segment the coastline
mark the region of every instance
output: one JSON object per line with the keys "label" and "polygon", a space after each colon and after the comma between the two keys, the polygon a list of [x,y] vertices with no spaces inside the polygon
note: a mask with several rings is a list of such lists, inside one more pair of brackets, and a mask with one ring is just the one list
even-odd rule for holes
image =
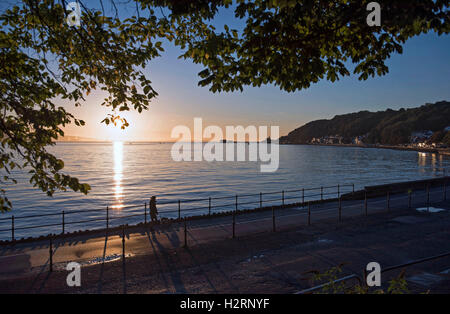
{"label": "coastline", "polygon": [[394,150],[413,151],[427,153],[432,153],[450,156],[450,148],[428,148],[412,147],[408,147],[393,145],[367,145],[345,144],[313,144],[307,143],[303,144],[291,143],[280,143],[280,145],[296,145],[319,146],[324,146],[347,147],[351,147],[368,148],[389,149]]}

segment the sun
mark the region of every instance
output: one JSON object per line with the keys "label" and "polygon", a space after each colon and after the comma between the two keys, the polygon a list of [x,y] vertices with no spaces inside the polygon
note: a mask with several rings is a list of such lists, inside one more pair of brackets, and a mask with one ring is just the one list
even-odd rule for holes
{"label": "sun", "polygon": [[108,140],[115,142],[119,141],[126,141],[130,139],[130,126],[131,124],[128,117],[122,117],[118,118],[117,118],[113,120],[113,123],[109,123],[111,124],[105,126],[106,128]]}

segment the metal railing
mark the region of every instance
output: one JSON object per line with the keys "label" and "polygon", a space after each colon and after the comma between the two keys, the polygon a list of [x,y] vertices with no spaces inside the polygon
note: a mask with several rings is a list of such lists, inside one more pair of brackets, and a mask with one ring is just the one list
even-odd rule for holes
{"label": "metal railing", "polygon": [[[210,216],[218,213],[244,210],[251,211],[273,206],[291,206],[296,203],[304,206],[311,201],[325,201],[333,199],[339,199],[345,193],[355,192],[354,184],[333,185],[310,188],[306,188],[249,194],[237,194],[233,196],[212,197],[193,199],[183,199],[158,202],[159,219],[176,219],[181,220],[191,216]],[[39,236],[45,236],[52,232],[56,233],[56,226],[62,235],[68,232],[68,227],[83,224],[95,224],[91,230],[110,228],[114,222],[120,221],[120,225],[131,223],[137,224],[142,223],[147,224],[149,220],[149,202],[144,201],[142,205],[131,205],[121,207],[119,211],[110,206],[98,209],[74,210],[43,214],[38,214],[23,216],[12,215],[11,217],[0,218],[0,232],[10,232],[9,240],[16,241],[16,232],[44,228],[47,233]],[[69,220],[76,214],[89,214],[96,213],[97,217],[78,220]],[[33,224],[29,219],[48,218],[48,223],[42,224]],[[117,216],[119,212],[123,214]],[[0,239],[5,241],[8,239]]]}
{"label": "metal railing", "polygon": [[[159,217],[161,220],[168,219],[175,219],[179,221],[192,216],[210,216],[225,212],[232,214],[242,211],[254,211],[265,208],[269,210],[272,206],[283,207],[301,206],[307,208],[308,224],[311,224],[311,213],[310,202],[338,200],[338,219],[342,221],[342,195],[347,194],[354,195],[355,191],[354,184],[343,184],[345,185],[326,186],[269,192],[249,194],[237,194],[233,196],[211,197],[194,199],[174,200],[158,202]],[[44,236],[51,234],[66,234],[68,226],[95,223],[90,230],[105,229],[111,228],[113,223],[119,222],[115,227],[123,225],[148,223],[149,210],[146,201],[142,205],[123,206],[120,211],[115,210],[108,206],[103,209],[93,209],[69,211],[63,211],[55,213],[39,214],[24,216],[14,216],[0,219],[0,232],[10,233],[10,242],[16,241],[16,232],[42,228],[48,233],[39,235]],[[70,220],[71,215],[85,213],[100,213],[100,216],[78,220]],[[431,179],[423,181],[423,187],[415,188],[425,190],[427,194],[427,207],[430,203],[430,182],[435,182]],[[363,210],[368,216],[368,199],[375,197],[368,195],[364,189],[363,202]],[[26,223],[29,219],[48,217],[47,223],[43,224]],[[412,188],[405,188],[403,192],[408,199],[408,207],[411,207]],[[389,187],[386,192],[386,210],[390,209],[391,192]],[[447,196],[447,177],[442,179],[443,193],[443,201]],[[395,194],[403,193],[397,190]],[[113,215],[121,212],[121,215]],[[361,194],[360,190],[356,194]]]}
{"label": "metal railing", "polygon": [[[368,278],[365,269],[362,278],[358,275],[354,273],[332,281],[333,282],[328,282],[306,289],[299,291],[293,294],[309,294],[324,288],[330,285],[339,283],[347,281],[352,279],[356,279],[359,283],[365,285],[365,278]],[[402,268],[404,268],[418,264],[450,256],[450,252],[446,252],[441,254],[427,257],[392,266],[387,267],[382,269],[380,273],[383,273]]]}

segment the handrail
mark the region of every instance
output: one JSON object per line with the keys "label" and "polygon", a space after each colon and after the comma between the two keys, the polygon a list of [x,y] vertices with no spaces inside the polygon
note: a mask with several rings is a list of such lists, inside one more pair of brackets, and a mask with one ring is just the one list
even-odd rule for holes
{"label": "handrail", "polygon": [[[224,211],[251,210],[255,210],[272,206],[293,206],[301,204],[303,206],[312,201],[329,201],[335,199],[339,199],[339,220],[341,220],[341,197],[355,193],[359,198],[364,190],[355,192],[354,184],[340,184],[333,186],[325,186],[314,188],[305,188],[294,190],[285,190],[274,192],[264,192],[252,194],[246,194],[213,198],[213,197],[186,200],[176,200],[168,202],[158,202],[158,205],[164,206],[171,204],[178,204],[178,208],[175,206],[164,207],[164,210],[160,210],[160,218],[172,218],[178,216],[178,219],[186,218],[191,213],[196,211],[209,215],[217,213],[219,208]],[[60,226],[63,235],[66,231],[65,226],[84,223],[105,221],[108,229],[110,220],[119,220],[134,217],[143,217],[142,222],[147,223],[147,214],[150,218],[150,210],[147,211],[148,202],[143,202],[145,204],[124,206],[120,208],[132,209],[128,211],[120,211],[121,215],[111,214],[112,213],[118,213],[112,208],[108,207],[100,209],[93,209],[64,211],[39,215],[37,214],[25,216],[14,216],[0,218],[0,225],[11,222],[10,228],[4,229],[0,229],[0,232],[11,232],[11,241],[15,241],[15,230],[21,230]],[[42,217],[60,216],[60,222],[54,223],[56,218],[49,220],[43,225],[36,225],[26,222],[16,225],[15,223],[29,218]],[[93,215],[84,219],[86,220],[76,221],[67,218],[66,216],[76,213],[99,212],[105,212],[105,216]],[[235,202],[221,203],[213,202],[212,201],[232,199]],[[443,183],[444,190],[442,195],[446,200],[446,179]],[[241,199],[250,196],[256,197],[242,202]],[[264,196],[277,194],[277,196],[269,198],[262,198]],[[197,206],[193,203],[208,202],[204,205]],[[389,211],[389,191],[387,197],[387,207]],[[429,189],[427,184],[428,204],[429,202]],[[337,191],[330,191],[326,189],[337,188]],[[364,206],[367,216],[367,201]],[[191,206],[180,206],[187,203],[191,203]],[[315,191],[321,192],[305,193],[305,191]],[[409,199],[411,199],[410,191],[408,190]],[[256,204],[251,208],[248,206],[252,204]],[[369,196],[364,192],[365,198]],[[347,187],[352,187],[349,192]],[[259,200],[255,198],[259,196]]]}
{"label": "handrail", "polygon": [[[239,194],[232,196],[211,197],[205,198],[177,200],[157,202],[159,206],[174,205],[178,204],[178,208],[169,208],[160,212],[160,217],[169,214],[169,216],[178,213],[178,218],[181,218],[181,212],[185,218],[187,213],[191,213],[195,211],[203,211],[209,214],[217,213],[219,209],[239,210],[255,203],[254,210],[262,207],[273,206],[275,202],[280,202],[282,207],[288,205],[284,202],[297,199],[303,204],[315,198],[319,198],[323,201],[331,195],[339,196],[351,187],[351,191],[354,191],[354,184],[340,184],[332,186],[326,186],[311,188],[304,188],[293,190],[288,190],[264,192],[249,194]],[[61,230],[64,235],[67,226],[84,223],[99,222],[106,222],[107,229],[110,221],[142,216],[145,223],[147,220],[147,209],[148,201],[141,205],[125,205],[120,209],[133,209],[125,214],[120,216],[110,215],[115,210],[108,206],[106,208],[62,211],[53,213],[35,214],[24,216],[13,216],[0,218],[0,226],[8,222],[12,225],[8,228],[1,228],[0,232],[11,232],[11,240],[15,242],[15,231],[61,226]],[[17,222],[39,217],[60,217],[60,221],[56,223],[54,218],[41,225],[37,225],[25,223],[17,225]],[[68,216],[75,214],[91,213],[93,212],[105,212],[105,217],[93,216],[86,219],[78,220],[67,220]],[[194,203],[207,202],[209,203],[203,206],[185,207],[181,208],[181,204],[196,204]],[[216,204],[218,200],[232,200],[236,201]],[[250,197],[259,197],[258,201],[255,199],[241,200]],[[137,212],[135,208],[143,208],[145,212]],[[275,197],[265,198],[262,196],[279,195]],[[337,191],[331,191],[328,190],[336,187]]]}
{"label": "handrail", "polygon": [[[192,199],[184,199],[158,202],[158,205],[163,205],[178,204],[178,202],[185,203],[192,203],[196,202],[209,201],[209,199],[214,200],[235,199],[236,195],[232,196],[227,196],[206,198]],[[347,187],[354,186],[354,184],[344,184],[342,185],[338,185],[325,187],[309,188],[294,190],[284,190],[285,193],[289,193],[305,191],[309,191],[325,189],[341,187]],[[264,192],[252,194],[237,194],[238,198],[248,197],[252,197],[277,194],[280,194],[284,191],[274,191],[270,192]],[[15,219],[21,219],[42,217],[51,216],[57,216],[61,215],[61,211],[56,213],[39,214],[23,216],[15,216]],[[65,214],[68,215],[76,213],[95,212],[106,211],[106,207],[104,208],[92,209],[80,210],[66,211]],[[321,194],[305,194],[304,196],[305,198],[323,195],[330,195],[334,193],[323,193]],[[121,208],[122,209],[137,208],[143,205],[127,205]],[[0,218],[0,222],[3,221],[7,221],[11,219],[9,216],[4,218]],[[216,207],[221,207],[234,205],[235,203],[227,205],[216,205]],[[205,206],[198,209],[204,209],[209,207]],[[255,201],[251,203],[257,203],[260,201]],[[282,200],[280,199],[272,199],[275,200]],[[263,200],[265,201],[271,201],[270,200]],[[302,198],[300,196],[296,198]],[[144,204],[148,204],[145,201]]]}
{"label": "handrail", "polygon": [[[381,270],[381,273],[391,271],[395,269],[402,268],[421,263],[436,259],[442,258],[443,257],[450,256],[450,251],[445,253],[424,258],[393,266],[388,267]],[[303,294],[313,292],[320,289],[325,287],[333,283],[337,283],[349,280],[350,279],[357,278],[360,282],[361,283],[362,282],[360,278],[357,274],[352,274],[335,280],[331,282],[329,282],[310,288],[299,291],[294,293],[295,294]]]}
{"label": "handrail", "polygon": [[334,281],[325,283],[311,288],[302,290],[294,293],[295,294],[303,294],[310,293],[323,288],[329,285],[349,280],[350,279],[357,278],[361,283],[361,281],[358,275],[354,274],[352,274],[335,280]]}
{"label": "handrail", "polygon": [[409,262],[393,266],[391,266],[381,270],[381,273],[389,271],[396,269],[405,267],[420,263],[436,259],[448,256],[450,256],[450,251],[442,254],[436,255],[429,257],[411,261]]}

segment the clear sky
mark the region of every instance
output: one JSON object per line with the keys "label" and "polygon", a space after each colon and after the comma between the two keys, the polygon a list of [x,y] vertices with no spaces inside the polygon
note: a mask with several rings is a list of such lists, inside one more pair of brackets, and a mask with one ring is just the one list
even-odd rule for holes
{"label": "clear sky", "polygon": [[[352,75],[334,83],[322,81],[305,90],[289,94],[271,85],[259,88],[246,87],[243,92],[213,94],[205,87],[197,87],[198,78],[197,73],[203,69],[201,65],[195,65],[191,61],[176,59],[181,53],[178,48],[166,44],[163,56],[151,61],[145,70],[159,96],[152,102],[149,110],[140,114],[132,112],[125,115],[131,124],[125,132],[99,123],[109,111],[99,106],[100,95],[94,93],[81,108],[75,108],[69,104],[64,105],[75,115],[85,120],[86,127],[71,126],[65,129],[67,135],[87,137],[110,140],[149,141],[169,141],[172,128],[178,125],[192,126],[194,117],[203,117],[203,125],[217,125],[223,127],[227,125],[276,125],[280,126],[280,135],[285,135],[292,130],[312,120],[327,118],[331,118],[335,115],[364,110],[378,111],[390,108],[395,109],[420,106],[426,103],[450,99],[450,37],[429,33],[409,40],[405,45],[403,55],[393,55],[387,63],[391,71],[386,76],[373,78],[366,81],[358,81],[357,77]],[[226,11],[217,21],[218,26],[225,23],[233,27],[229,20],[230,15]]]}

